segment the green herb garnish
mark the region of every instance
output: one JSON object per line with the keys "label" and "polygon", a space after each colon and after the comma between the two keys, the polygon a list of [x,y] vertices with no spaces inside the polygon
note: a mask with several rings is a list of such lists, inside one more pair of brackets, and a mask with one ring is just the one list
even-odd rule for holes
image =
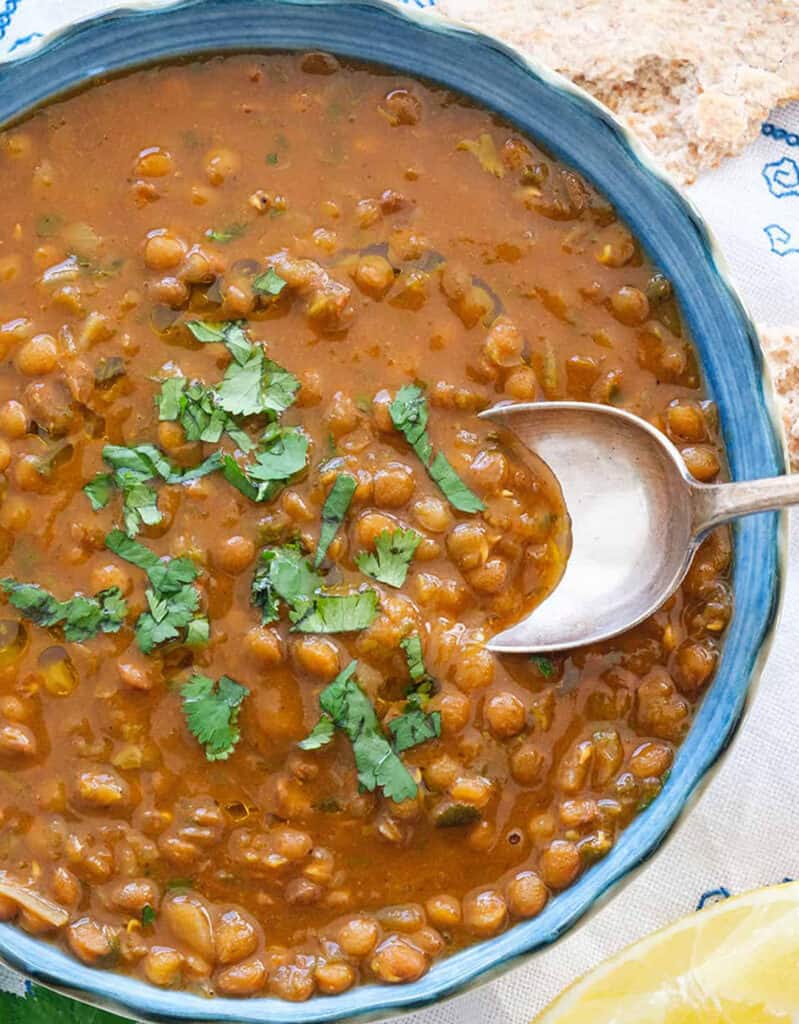
{"label": "green herb garnish", "polygon": [[308,560],[302,553],[297,545],[288,545],[265,550],[261,556],[266,566],[257,569],[252,580],[251,597],[252,603],[262,609],[262,623],[267,624],[276,620],[279,615],[279,601],[283,601],[295,610],[307,610],[312,603],[316,592],[323,585],[323,578],[312,569]]}
{"label": "green herb garnish", "polygon": [[178,421],[183,429],[188,441],[201,441],[216,444],[226,431],[241,451],[250,451],[255,445],[249,436],[222,407],[216,390],[199,382],[188,383],[183,377],[165,379],[161,385],[161,390],[155,399],[161,421]]}
{"label": "green herb garnish", "polygon": [[322,508],[322,525],[314,563],[317,568],[322,564],[328,549],[346,515],[358,484],[355,478],[348,474],[340,474],[336,478]]}
{"label": "green herb garnish", "polygon": [[224,674],[216,684],[210,677],[194,673],[188,682],[181,687],[182,704],[188,727],[194,737],[204,746],[207,761],[227,760],[241,737],[237,723],[241,704],[250,691]]}
{"label": "green herb garnish", "polygon": [[441,728],[441,714],[437,711],[428,714],[427,705],[436,683],[424,667],[422,642],[418,632],[402,638],[400,645],[404,651],[412,684],[407,691],[407,700],[404,712],[389,722],[389,728],[394,736],[395,746],[399,752],[423,742],[440,736]]}
{"label": "green herb garnish", "polygon": [[233,222],[220,229],[209,229],[204,233],[208,239],[221,244],[227,244],[244,236],[247,232],[249,228],[248,224],[241,222]]}
{"label": "green herb garnish", "polygon": [[136,640],[141,650],[148,655],[156,645],[181,637],[181,631],[186,630],[184,642],[195,646],[208,641],[209,631],[207,619],[198,613],[200,596],[194,582],[200,572],[192,560],[185,557],[161,559],[147,547],[132,539],[120,530],[113,530],[107,536],[105,542],[108,549],[145,572],[151,585],[145,592],[148,607],[138,618],[135,627]]}
{"label": "green herb garnish", "polygon": [[377,580],[398,589],[404,584],[410,563],[422,537],[412,529],[398,529],[393,531],[384,530],[375,538],[375,553],[361,552],[355,555],[355,561],[361,571]]}
{"label": "green herb garnish", "polygon": [[187,470],[176,466],[156,446],[144,444],[133,447],[106,445],[103,449],[103,459],[114,468],[111,473],[98,474],[82,488],[96,511],[106,506],[115,488],[121,491],[123,499],[123,518],[126,532],[133,538],[142,526],[160,523],[162,517],[157,505],[157,494],[147,483],[158,477],[170,484],[189,482],[219,470],[222,466],[222,453],[215,452],[196,467]]}
{"label": "green herb garnish", "polygon": [[18,582],[11,577],[0,580],[0,585],[7,595],[11,604],[29,620],[43,627],[63,626],[65,640],[72,642],[82,642],[101,633],[116,633],[123,625],[127,612],[127,604],[119,589],[114,587],[101,591],[93,597],[78,594],[66,601],[60,601],[46,590],[35,584]]}
{"label": "green herb garnish", "polygon": [[142,907],[141,914],[141,924],[146,927],[153,925],[156,919],[156,912],[150,904],[146,904]]}
{"label": "green herb garnish", "polygon": [[530,655],[530,662],[535,666],[539,673],[545,678],[551,678],[555,673],[555,666],[551,659],[540,655]]}
{"label": "green herb garnish", "polygon": [[279,156],[277,152],[271,152],[266,155],[265,159],[267,164],[272,165],[277,165],[279,160]]}
{"label": "green herb garnish", "polygon": [[379,788],[387,798],[398,802],[414,798],[418,792],[416,784],[383,732],[371,701],[354,679],[358,663],[354,661],[348,664],[322,692],[319,699],[322,715],[320,721],[307,739],[299,744],[302,749],[315,749],[330,741],[336,727],[344,732],[351,742],[359,781],[362,788],[370,792]]}
{"label": "green herb garnish", "polygon": [[240,321],[209,322],[189,320],[186,325],[196,339],[204,343],[217,342],[225,344],[234,359],[227,369],[221,382],[216,389],[221,407],[233,415],[254,415],[264,413],[277,417],[293,404],[301,383],[294,375],[266,357],[263,347],[252,342],[247,335]]}
{"label": "green herb garnish", "polygon": [[404,385],[389,407],[392,423],[404,436],[424,465],[431,477],[450,503],[459,511],[473,513],[485,510],[485,505],[479,498],[460,478],[445,456],[439,452],[433,460],[433,449],[427,433],[428,413],[427,402],[421,388],[416,385]]}
{"label": "green herb garnish", "polygon": [[256,277],[252,283],[252,289],[257,294],[272,296],[279,296],[288,283],[270,266],[264,273]]}
{"label": "green herb garnish", "polygon": [[340,595],[316,593],[310,608],[294,608],[289,614],[295,631],[310,633],[336,633],[358,631],[369,627],[377,616],[379,603],[377,593],[370,589],[364,589],[353,594]]}

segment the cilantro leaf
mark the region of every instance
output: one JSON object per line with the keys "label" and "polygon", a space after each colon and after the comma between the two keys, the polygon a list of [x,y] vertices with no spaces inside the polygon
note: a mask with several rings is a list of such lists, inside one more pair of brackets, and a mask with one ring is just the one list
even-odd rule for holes
{"label": "cilantro leaf", "polygon": [[427,435],[428,411],[427,403],[422,390],[418,385],[404,385],[399,391],[389,407],[390,414],[394,427],[402,433],[426,467],[432,456],[432,446]]}
{"label": "cilantro leaf", "polygon": [[37,624],[47,628],[59,625],[63,626],[65,640],[69,642],[82,642],[95,636],[100,632],[111,633],[117,632],[123,624],[127,613],[127,605],[119,589],[114,587],[101,591],[93,597],[78,594],[64,602],[60,601],[47,591],[36,584],[20,583],[9,577],[0,580],[0,586],[8,596],[9,602],[27,618]]}
{"label": "cilantro leaf", "polygon": [[286,545],[279,548],[271,548],[264,551],[261,556],[266,566],[257,570],[252,581],[251,599],[253,604],[263,609],[263,623],[267,624],[278,618],[278,601],[283,600],[293,609],[306,610],[312,601],[317,590],[322,586],[323,580],[311,567],[307,559],[296,545]]}
{"label": "cilantro leaf", "polygon": [[218,388],[220,406],[233,415],[253,415],[270,412],[279,415],[293,404],[301,383],[294,375],[266,357],[261,346],[252,346],[247,358],[240,362],[234,362],[228,367]]}
{"label": "cilantro leaf", "polygon": [[157,504],[157,494],[147,483],[157,476],[171,484],[188,482],[216,471],[222,467],[222,456],[220,452],[215,452],[196,467],[185,470],[175,466],[158,448],[148,443],[136,446],[105,445],[103,449],[103,458],[113,469],[112,473],[98,475],[83,488],[95,510],[104,506],[109,501],[111,484],[121,491],[123,499],[123,519],[126,531],[131,536],[135,536],[142,525],[151,525],[160,523],[162,516]]}
{"label": "cilantro leaf", "polygon": [[246,469],[240,465],[233,456],[228,454],[224,457],[222,467],[223,475],[228,482],[253,502],[262,502],[270,499],[275,495],[282,485],[276,481],[256,483],[250,480]]}
{"label": "cilantro leaf", "polygon": [[277,415],[281,414],[293,404],[300,386],[300,382],[292,373],[270,359],[264,358],[264,366],[268,377],[264,398],[265,408]]}
{"label": "cilantro leaf", "polygon": [[412,529],[399,529],[392,531],[384,530],[375,538],[375,553],[359,552],[355,557],[355,561],[362,572],[392,587],[399,588],[404,584],[410,563],[422,537]]}
{"label": "cilantro leaf", "polygon": [[204,746],[207,761],[227,760],[241,737],[237,723],[241,704],[250,691],[224,674],[216,684],[210,677],[194,673],[188,682],[181,687],[182,704],[188,727],[194,737]]}
{"label": "cilantro leaf", "polygon": [[228,367],[218,388],[221,407],[230,413],[238,415],[256,415],[264,410],[263,398],[264,382],[264,355],[261,347],[252,349],[245,361],[241,363],[234,361]]}
{"label": "cilantro leaf", "polygon": [[86,494],[94,511],[98,511],[107,505],[114,490],[113,474],[109,473],[98,473],[82,488]]}
{"label": "cilantro leaf", "polygon": [[252,283],[252,288],[255,293],[273,296],[279,296],[288,283],[270,266],[265,272],[254,279]]}
{"label": "cilantro leaf", "polygon": [[241,363],[245,362],[250,355],[254,347],[247,335],[241,321],[228,321],[210,322],[193,320],[186,322],[186,326],[193,335],[195,339],[203,343],[224,343],[236,362]]}
{"label": "cilantro leaf", "polygon": [[193,619],[188,623],[185,640],[186,645],[190,647],[202,647],[208,644],[210,636],[210,626],[209,621],[206,617],[198,616]]}
{"label": "cilantro leaf", "polygon": [[551,678],[555,673],[555,666],[551,659],[540,655],[531,655],[530,660],[544,678]]}
{"label": "cilantro leaf", "polygon": [[460,511],[471,513],[482,511],[486,507],[476,494],[463,482],[444,454],[440,452],[433,458],[433,449],[427,433],[428,413],[427,402],[419,385],[405,385],[399,391],[388,408],[394,427],[402,433],[424,465],[431,477],[451,504]]}
{"label": "cilantro leaf", "polygon": [[220,229],[208,229],[205,233],[206,237],[215,242],[222,244],[227,244],[245,235],[249,228],[248,224],[241,222],[233,222]]}
{"label": "cilantro leaf", "polygon": [[418,684],[430,678],[423,661],[423,651],[421,638],[418,633],[414,633],[401,639],[400,644],[405,653],[410,676],[414,683]]}
{"label": "cilantro leaf", "polygon": [[254,447],[252,440],[219,403],[219,398],[215,389],[199,382],[188,384],[183,377],[165,379],[161,385],[161,391],[155,398],[160,421],[176,421],[180,423],[188,441],[218,442],[225,431],[230,435],[241,450],[248,451]]}
{"label": "cilantro leaf", "polygon": [[140,917],[142,925],[146,927],[154,924],[156,917],[156,912],[150,904],[145,904],[142,908]]}
{"label": "cilantro leaf", "polygon": [[135,635],[139,648],[148,655],[159,644],[180,637],[182,630],[186,629],[184,642],[191,646],[205,645],[208,641],[210,628],[206,617],[198,615],[200,595],[194,583],[200,570],[188,557],[160,559],[148,548],[127,536],[122,531],[114,530],[106,536],[106,547],[122,558],[146,572],[151,587],[146,589],[147,608],[141,613],[135,624]]}
{"label": "cilantro leaf", "polygon": [[399,643],[405,653],[412,684],[408,692],[406,705],[403,713],[389,722],[389,728],[393,735],[396,749],[402,751],[440,735],[441,727],[441,717],[438,711],[428,713],[426,709],[428,701],[436,683],[424,667],[422,642],[419,634],[415,633],[403,638]]}
{"label": "cilantro leaf", "polygon": [[429,468],[429,474],[447,499],[457,510],[468,513],[475,513],[483,510],[487,507],[476,494],[464,483],[443,453],[438,452]]}
{"label": "cilantro leaf", "polygon": [[249,476],[257,480],[266,482],[287,480],[305,467],[308,447],[308,438],[298,427],[274,427],[265,434],[254,462],[249,469]]}
{"label": "cilantro leaf", "polygon": [[144,545],[127,536],[123,531],[113,530],[105,537],[105,546],[120,557],[148,573],[154,567],[160,563],[157,555]]}
{"label": "cilantro leaf", "polygon": [[431,739],[438,738],[441,732],[441,716],[439,711],[429,714],[420,709],[412,709],[394,718],[389,722],[389,726],[397,752],[401,752]]}
{"label": "cilantro leaf", "polygon": [[[383,733],[373,705],[366,693],[359,687],[354,677],[358,663],[352,660],[320,694],[319,702],[323,715],[328,717],[333,726],[342,730],[351,741],[359,783],[364,790],[371,791],[380,788],[387,798],[398,802],[416,797],[417,791],[416,783]],[[305,742],[313,737],[316,747],[326,741],[328,725],[321,725],[322,718]]]}
{"label": "cilantro leaf", "polygon": [[310,607],[298,607],[292,610],[289,615],[295,631],[310,633],[330,633],[351,632],[367,628],[372,624],[378,613],[378,595],[374,590],[366,589],[355,593],[344,595],[316,594]]}
{"label": "cilantro leaf", "polygon": [[336,478],[322,508],[322,525],[314,563],[316,567],[320,566],[324,559],[330,544],[334,538],[347,513],[357,486],[356,479],[348,474],[340,474]]}
{"label": "cilantro leaf", "polygon": [[332,741],[335,731],[335,726],[331,717],[326,713],[322,713],[317,723],[307,737],[297,745],[304,750],[312,750],[317,749],[327,744]]}

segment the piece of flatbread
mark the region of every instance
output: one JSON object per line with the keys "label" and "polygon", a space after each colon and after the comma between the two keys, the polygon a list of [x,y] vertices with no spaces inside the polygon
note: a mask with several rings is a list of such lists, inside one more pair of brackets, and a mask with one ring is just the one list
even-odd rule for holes
{"label": "piece of flatbread", "polygon": [[799,0],[571,0],[438,0],[437,7],[443,14],[500,37],[572,79],[610,107],[635,132],[676,180],[685,184],[692,182],[700,170],[715,166],[725,157],[737,153],[757,134],[761,122],[777,104],[799,97]]}
{"label": "piece of flatbread", "polygon": [[763,350],[770,368],[782,417],[784,430],[786,435],[792,470],[799,471],[799,326],[782,328],[770,327],[761,327],[759,332]]}

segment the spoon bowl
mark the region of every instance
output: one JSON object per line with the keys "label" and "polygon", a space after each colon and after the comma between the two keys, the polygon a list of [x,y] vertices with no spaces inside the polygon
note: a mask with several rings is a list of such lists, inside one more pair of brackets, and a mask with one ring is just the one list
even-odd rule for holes
{"label": "spoon bowl", "polygon": [[653,614],[679,586],[704,535],[715,525],[740,515],[799,502],[799,480],[784,477],[740,483],[702,484],[689,475],[678,449],[659,430],[636,415],[612,406],[575,402],[500,404],[479,414],[513,432],[521,442],[545,463],[559,484],[571,529],[571,547],[563,575],[551,593],[524,619],[493,637],[487,646],[501,653],[558,651],[609,639],[631,628]]}

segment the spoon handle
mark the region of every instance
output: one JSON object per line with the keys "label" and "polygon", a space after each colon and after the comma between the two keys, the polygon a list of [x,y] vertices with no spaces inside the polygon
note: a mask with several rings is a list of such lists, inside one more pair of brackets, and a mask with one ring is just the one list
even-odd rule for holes
{"label": "spoon handle", "polygon": [[708,485],[699,484],[693,485],[693,528],[696,535],[701,534],[721,523],[740,516],[799,504],[799,474],[755,480]]}

